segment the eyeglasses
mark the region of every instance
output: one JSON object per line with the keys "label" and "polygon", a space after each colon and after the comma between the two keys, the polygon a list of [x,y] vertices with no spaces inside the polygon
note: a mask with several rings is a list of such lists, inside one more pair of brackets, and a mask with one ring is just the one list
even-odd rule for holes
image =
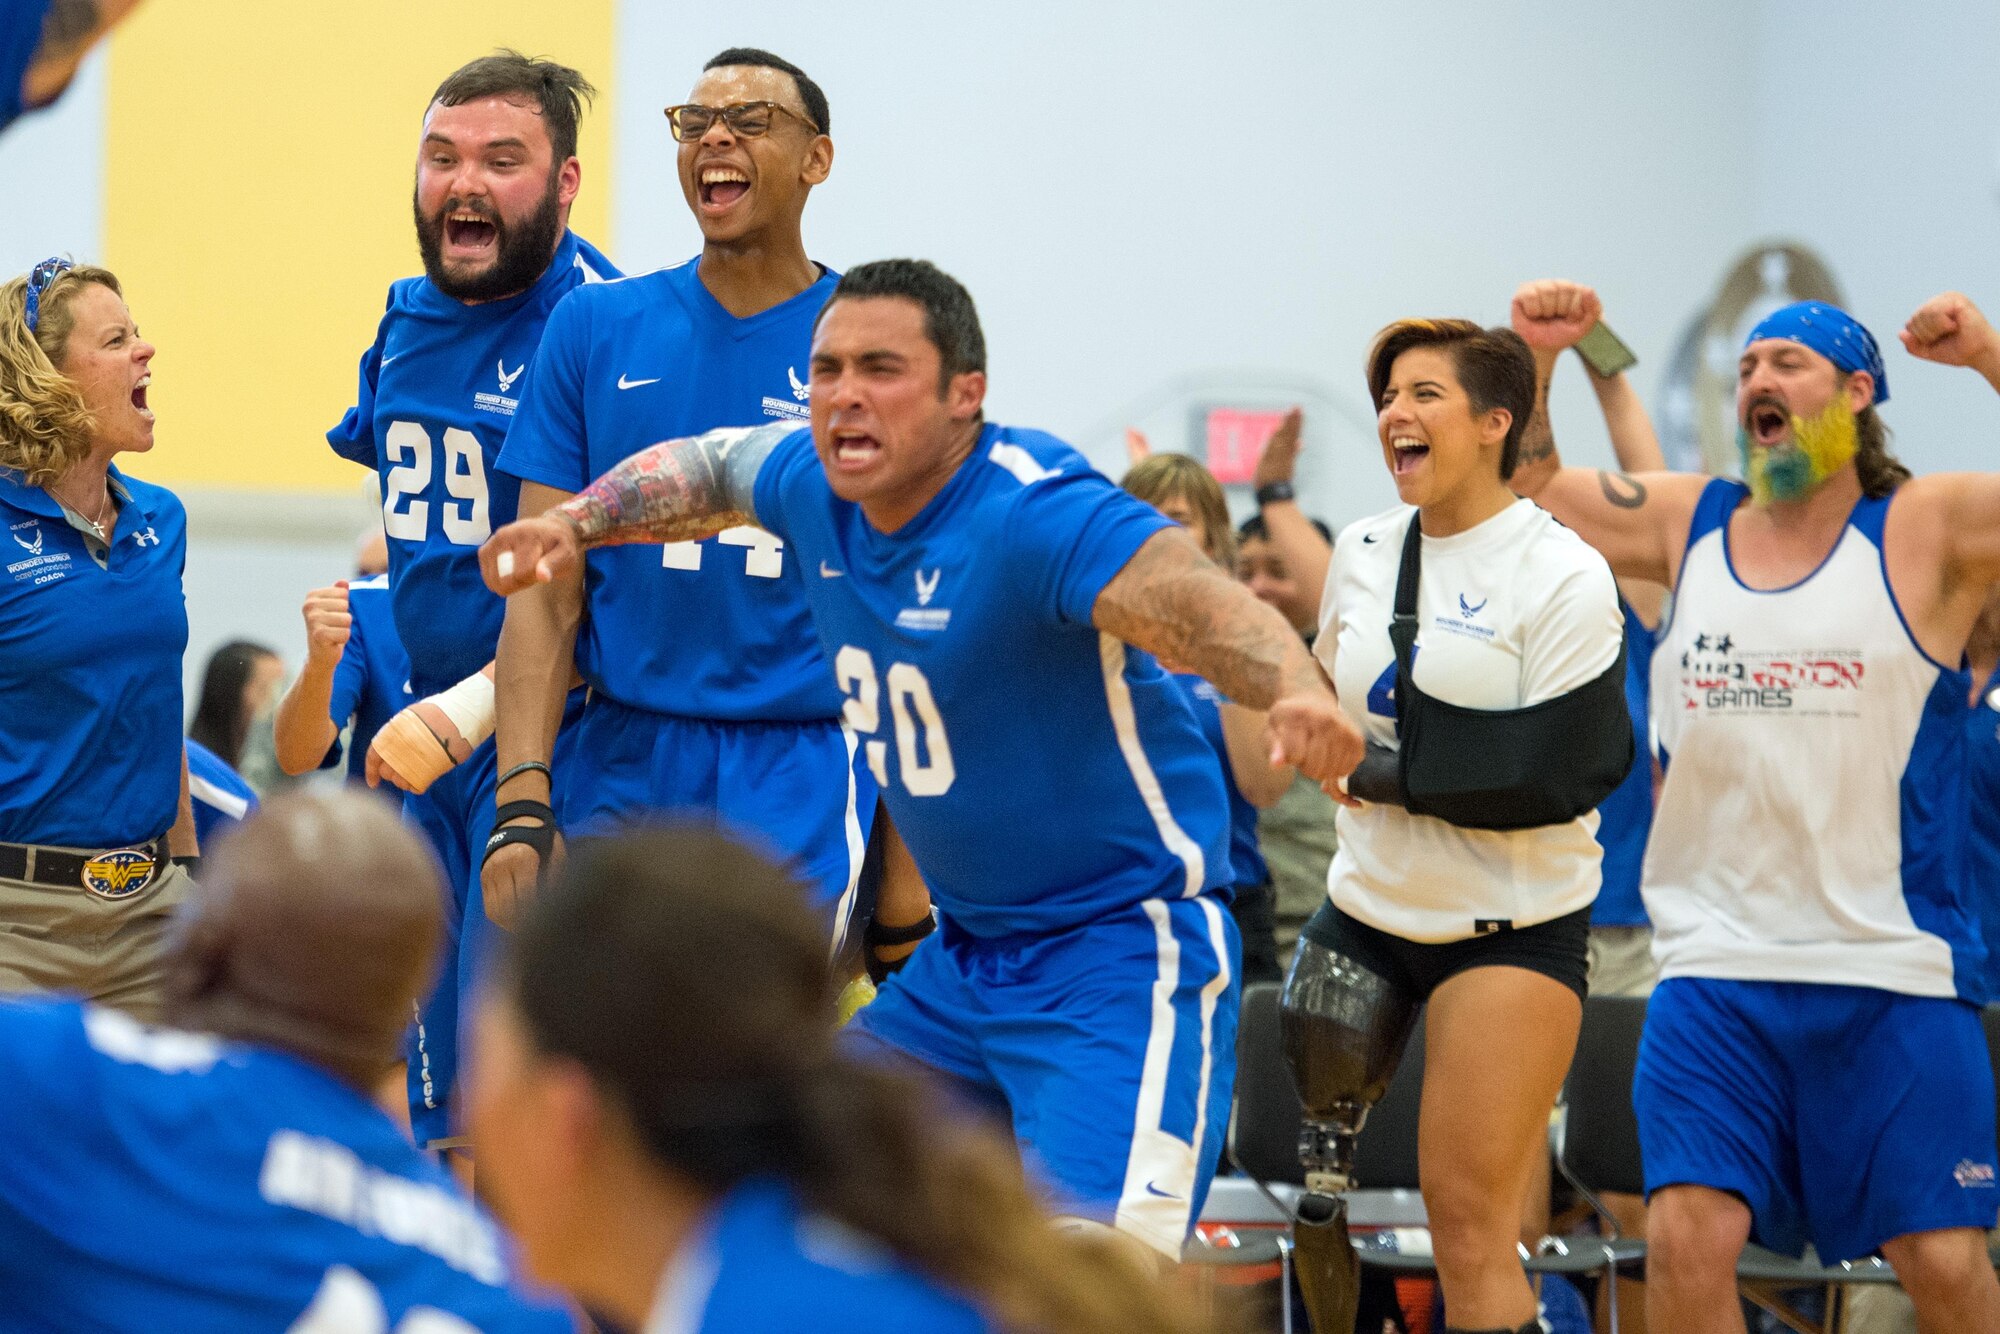
{"label": "eyeglasses", "polygon": [[816,124],[779,103],[768,101],[754,101],[716,108],[695,103],[668,107],[664,110],[677,140],[687,142],[699,140],[719,118],[737,135],[748,138],[764,136],[772,128],[773,112],[790,116],[816,134],[820,132]]}
{"label": "eyeglasses", "polygon": [[73,268],[73,261],[62,257],[51,257],[36,265],[29,275],[26,288],[25,323],[29,332],[33,333],[37,328],[41,295],[59,275]]}

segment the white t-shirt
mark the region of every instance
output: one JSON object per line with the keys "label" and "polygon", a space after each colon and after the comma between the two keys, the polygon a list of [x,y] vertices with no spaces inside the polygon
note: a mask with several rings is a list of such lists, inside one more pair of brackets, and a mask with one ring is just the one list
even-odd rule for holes
{"label": "white t-shirt", "polygon": [[[1557,697],[1596,679],[1614,663],[1623,639],[1623,620],[1614,578],[1600,554],[1524,498],[1465,532],[1442,538],[1423,537],[1414,676],[1426,694],[1461,707],[1506,711]],[[1596,811],[1562,825],[1515,831],[1465,829],[1391,805],[1372,803],[1338,812],[1339,850],[1329,870],[1329,896],[1340,910],[1370,926],[1418,942],[1446,942],[1551,920],[1585,908],[1599,892],[1601,860]],[[1372,742],[1395,749],[1395,656],[1389,633],[1403,542],[1416,510],[1403,506],[1347,526],[1336,539],[1315,649],[1332,676],[1342,707]]]}

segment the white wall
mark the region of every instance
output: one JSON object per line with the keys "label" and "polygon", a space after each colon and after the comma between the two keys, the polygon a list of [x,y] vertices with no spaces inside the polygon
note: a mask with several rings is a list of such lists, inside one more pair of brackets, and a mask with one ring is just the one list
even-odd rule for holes
{"label": "white wall", "polygon": [[98,261],[102,254],[101,212],[106,50],[102,48],[85,62],[65,96],[53,107],[20,119],[0,137],[0,276],[13,277],[53,254],[66,254],[80,261]]}
{"label": "white wall", "polygon": [[[976,9],[903,0],[830,10],[804,0],[772,0],[753,11],[632,3],[621,10],[615,246],[629,268],[682,259],[700,244],[675,182],[663,105],[684,99],[703,60],[729,44],[763,45],[804,65],[831,98],[837,166],[808,211],[808,244],[835,267],[902,253],[932,258],[965,281],[981,305],[992,359],[994,416],[1067,435],[1114,475],[1123,465],[1118,433],[1135,416],[1163,447],[1185,442],[1187,397],[1169,382],[1245,366],[1290,386],[1248,396],[1311,398],[1319,463],[1305,478],[1312,507],[1338,522],[1393,502],[1364,406],[1359,365],[1373,330],[1399,315],[1456,313],[1499,322],[1514,286],[1531,277],[1570,275],[1601,286],[1615,325],[1651,367],[1663,361],[1673,337],[1755,225],[1753,160],[1745,127],[1755,61],[1756,11],[1721,0],[1655,6],[1299,3],[1025,3]],[[1583,456],[1596,456],[1590,397],[1578,382],[1558,399],[1558,426]]]}
{"label": "white wall", "polygon": [[1762,233],[1800,236],[1833,262],[1853,309],[1883,344],[1892,396],[1882,415],[1896,433],[1895,450],[1918,471],[2000,468],[2000,404],[1977,374],[1920,362],[1903,352],[1894,334],[1923,300],[1944,290],[1962,290],[2000,321],[2000,120],[1992,97],[1994,56],[2000,52],[2000,7],[1974,0],[1883,6],[1836,0],[1807,4],[1769,0],[1761,8],[1757,34],[1764,70],[1756,101],[1755,225]]}

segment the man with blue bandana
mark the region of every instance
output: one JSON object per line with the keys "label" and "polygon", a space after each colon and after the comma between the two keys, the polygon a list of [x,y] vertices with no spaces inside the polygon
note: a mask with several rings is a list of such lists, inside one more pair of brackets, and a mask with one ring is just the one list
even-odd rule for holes
{"label": "man with blue bandana", "polygon": [[[1777,310],[1752,331],[1739,359],[1737,409],[1745,482],[1658,471],[1634,476],[1560,467],[1544,411],[1533,422],[1514,484],[1600,550],[1618,574],[1672,585],[1676,599],[1653,662],[1656,740],[1666,774],[1642,882],[1663,979],[1652,997],[1635,1086],[1649,1197],[1648,1325],[1659,1330],[1742,1330],[1733,1267],[1746,1240],[1796,1255],[1808,1239],[1827,1263],[1881,1252],[1894,1266],[1924,1329],[2000,1332],[2000,1294],[1984,1241],[1999,1209],[1993,1079],[1977,1008],[1987,997],[1985,953],[1968,878],[1965,646],[2000,572],[2000,475],[1962,473],[1913,478],[1886,450],[1887,373],[1876,340],[1850,314],[1820,302]],[[2000,390],[2000,338],[1966,298],[1948,293],[1921,307],[1902,336],[1906,349],[1925,360],[1975,367]],[[1600,306],[1588,287],[1543,281],[1517,293],[1513,318],[1544,370],[1594,326]]]}

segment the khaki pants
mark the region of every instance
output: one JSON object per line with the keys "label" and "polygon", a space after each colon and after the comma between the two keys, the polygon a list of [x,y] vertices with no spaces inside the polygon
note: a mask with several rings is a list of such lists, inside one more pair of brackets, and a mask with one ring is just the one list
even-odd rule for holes
{"label": "khaki pants", "polygon": [[1591,995],[1649,996],[1659,981],[1659,972],[1651,950],[1653,933],[1650,927],[1593,927],[1588,936],[1588,988]]}
{"label": "khaki pants", "polygon": [[164,947],[173,912],[187,899],[191,882],[182,869],[169,863],[144,890],[126,899],[108,900],[86,890],[0,878],[0,993],[68,993],[121,1009],[145,1021],[158,1021],[163,997]]}

